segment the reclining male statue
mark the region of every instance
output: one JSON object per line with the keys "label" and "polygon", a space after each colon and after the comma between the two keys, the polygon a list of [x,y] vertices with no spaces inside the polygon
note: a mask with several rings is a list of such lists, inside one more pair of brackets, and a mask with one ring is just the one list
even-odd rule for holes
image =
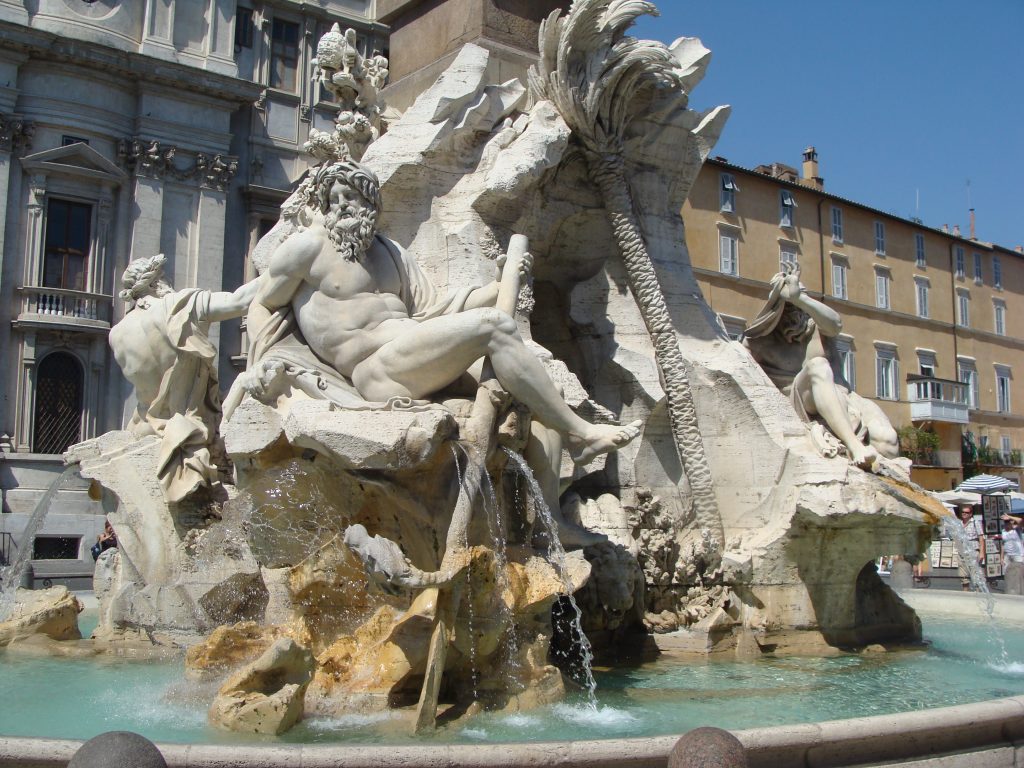
{"label": "reclining male statue", "polygon": [[[827,350],[841,331],[841,318],[834,310],[806,295],[799,281],[800,271],[796,268],[777,273],[772,279],[769,299],[757,317],[746,329],[743,342],[754,358],[783,393],[789,395],[798,414],[807,422],[818,416],[845,448],[852,462],[865,469],[870,469],[878,457],[893,458],[898,456],[898,437],[889,420],[878,406],[837,382]],[[824,435],[819,433],[815,437],[823,451],[835,456],[835,450],[829,451]]]}
{"label": "reclining male statue", "polygon": [[[317,168],[311,189],[313,212],[309,225],[290,236],[274,250],[246,323],[254,339],[250,355],[250,368],[238,385],[266,403],[279,381],[313,396],[360,408],[360,402],[403,404],[429,397],[463,376],[478,359],[488,356],[499,384],[530,409],[536,421],[558,434],[574,460],[585,464],[598,455],[619,449],[637,436],[642,422],[621,426],[591,424],[575,413],[564,401],[539,360],[525,345],[511,316],[494,308],[500,280],[480,288],[464,288],[440,298],[419,266],[393,242],[375,232],[380,200],[379,183],[371,170],[347,158]],[[527,272],[531,258],[510,257],[501,269]],[[237,391],[228,396],[231,407],[242,397]]]}

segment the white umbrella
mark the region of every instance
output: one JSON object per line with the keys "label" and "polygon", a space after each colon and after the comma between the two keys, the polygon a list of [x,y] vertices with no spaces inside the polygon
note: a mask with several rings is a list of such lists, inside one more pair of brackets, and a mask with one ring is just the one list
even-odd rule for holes
{"label": "white umbrella", "polygon": [[967,504],[981,504],[981,494],[968,491],[950,490],[934,494],[939,500],[945,503],[954,505]]}
{"label": "white umbrella", "polygon": [[970,478],[959,485],[956,491],[971,491],[985,494],[989,494],[1018,488],[1017,484],[1006,478],[987,474],[981,474]]}

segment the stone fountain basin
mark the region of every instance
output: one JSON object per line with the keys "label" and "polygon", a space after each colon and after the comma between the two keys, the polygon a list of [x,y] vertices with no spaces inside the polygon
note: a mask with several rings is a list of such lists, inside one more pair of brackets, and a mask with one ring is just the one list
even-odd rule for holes
{"label": "stone fountain basin", "polygon": [[[860,766],[883,763],[899,765],[955,753],[971,753],[967,765],[1015,765],[1024,752],[1024,695],[963,705],[876,716],[733,731],[747,748],[752,766]],[[593,741],[552,741],[531,743],[364,746],[312,744],[239,745],[159,744],[170,767],[229,766],[343,766],[526,766],[537,765],[590,766],[663,766],[678,735]],[[82,742],[74,740],[0,737],[0,766],[65,766]],[[949,616],[981,622],[984,617],[977,595],[919,590],[902,594],[907,603],[931,616]],[[993,615],[1002,622],[1024,627],[1024,598],[998,595],[993,598]]]}

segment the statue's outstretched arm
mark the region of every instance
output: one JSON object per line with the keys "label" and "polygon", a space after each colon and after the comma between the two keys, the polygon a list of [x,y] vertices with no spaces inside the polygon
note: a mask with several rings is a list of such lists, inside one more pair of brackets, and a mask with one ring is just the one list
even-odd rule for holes
{"label": "statue's outstretched arm", "polygon": [[219,321],[244,315],[256,297],[265,280],[265,276],[260,276],[231,292],[215,292],[210,295],[208,319],[212,321]]}

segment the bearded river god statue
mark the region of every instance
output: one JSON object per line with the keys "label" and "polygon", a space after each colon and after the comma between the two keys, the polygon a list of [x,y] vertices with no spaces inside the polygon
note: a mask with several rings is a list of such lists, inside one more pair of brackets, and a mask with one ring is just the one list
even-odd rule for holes
{"label": "bearded river god statue", "polygon": [[[700,653],[806,652],[918,637],[917,617],[879,580],[871,563],[880,554],[921,552],[942,509],[894,474],[879,476],[818,451],[807,424],[744,347],[727,340],[701,296],[690,268],[679,211],[729,112],[725,107],[698,114],[686,105],[709,60],[699,41],[683,38],[671,46],[629,38],[624,31],[650,4],[577,0],[568,15],[553,14],[541,27],[540,55],[529,82],[489,83],[489,53],[476,45],[465,46],[445,74],[378,137],[354,143],[343,126],[310,142],[318,162],[283,206],[281,220],[253,251],[259,279],[231,294],[197,294],[181,315],[199,326],[247,303],[248,364],[223,401],[224,501],[194,492],[173,503],[158,479],[162,453],[189,444],[134,430],[114,432],[72,448],[67,458],[109,490],[110,517],[122,546],[100,560],[95,584],[102,608],[97,636],[107,641],[193,645],[188,664],[200,675],[267,651],[256,665],[262,680],[279,660],[312,714],[408,706],[416,728],[432,727],[439,706],[525,707],[562,696],[566,681],[593,684],[578,664],[587,637],[605,655],[638,643],[637,634],[660,633],[659,643]],[[372,81],[338,32],[322,49],[321,75],[352,92],[348,121],[369,103]],[[179,359],[151,370],[203,370],[173,344]],[[239,671],[221,697],[246,697]],[[554,622],[551,615],[577,616],[566,604],[572,594],[581,609],[577,622]],[[180,317],[168,296],[167,319]],[[225,699],[210,712],[231,711]]]}
{"label": "bearded river god statue", "polygon": [[[511,315],[494,307],[500,292],[500,280],[477,289],[465,288],[440,298],[421,269],[398,245],[375,232],[381,193],[374,173],[354,161],[340,160],[322,166],[316,172],[311,205],[320,216],[311,227],[293,235],[275,250],[249,317],[249,331],[255,337],[250,363],[258,385],[247,375],[238,386],[251,391],[292,387],[343,406],[370,404],[415,406],[458,379],[478,360],[486,356],[499,383],[544,425],[558,434],[577,463],[588,463],[599,455],[620,448],[639,434],[640,421],[625,427],[589,424],[567,406],[537,357],[524,345]],[[503,276],[513,271],[518,281],[528,276],[530,256],[517,252],[504,261]],[[287,378],[294,371],[291,382],[267,385],[268,366]],[[301,380],[312,375],[316,386]]]}

